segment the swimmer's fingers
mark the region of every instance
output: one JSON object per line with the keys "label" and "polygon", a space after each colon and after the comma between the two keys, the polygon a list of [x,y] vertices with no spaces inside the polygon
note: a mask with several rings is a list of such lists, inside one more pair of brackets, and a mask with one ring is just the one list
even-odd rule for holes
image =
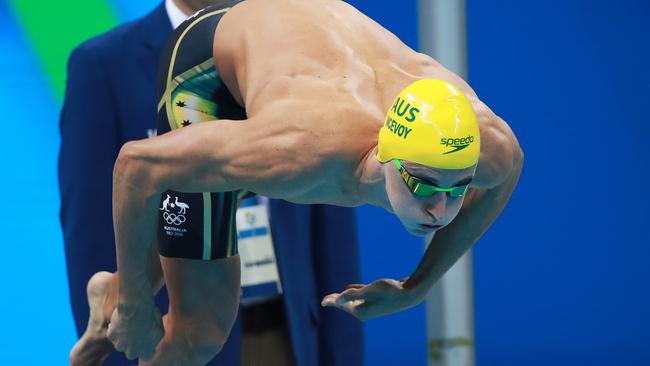
{"label": "swimmer's fingers", "polygon": [[332,294],[325,297],[323,301],[323,306],[329,306],[337,308],[346,312],[354,316],[363,321],[402,310],[415,305],[419,300],[407,292],[402,286],[402,282],[390,279],[380,279],[368,285],[348,289],[339,294]]}
{"label": "swimmer's fingers", "polygon": [[345,312],[353,316],[362,321],[367,320],[366,312],[364,306],[365,303],[364,300],[349,300],[345,301],[341,294],[332,294],[325,297],[322,303],[323,306],[336,308]]}
{"label": "swimmer's fingers", "polygon": [[345,303],[350,301],[361,300],[366,300],[364,295],[368,289],[368,285],[356,284],[351,284],[346,286],[346,290],[340,293],[335,293],[325,296],[322,302],[322,306],[326,306],[341,305]]}
{"label": "swimmer's fingers", "polygon": [[342,301],[341,294],[336,293],[325,296],[321,304],[322,306],[327,307],[331,307],[339,309],[348,313],[354,316],[354,307],[361,301]]}
{"label": "swimmer's fingers", "polygon": [[335,293],[327,295],[326,295],[321,302],[321,306],[325,307],[327,306],[336,307],[337,300],[340,295],[339,293]]}
{"label": "swimmer's fingers", "polygon": [[107,335],[108,338],[117,350],[124,353],[128,359],[132,359],[139,358],[146,361],[152,358],[157,345],[164,335],[161,316],[157,308],[153,306],[142,311],[127,311],[123,315],[117,307],[112,315],[108,328]]}
{"label": "swimmer's fingers", "polygon": [[322,306],[327,306],[337,308],[350,314],[361,320],[366,320],[365,314],[359,312],[359,306],[363,305],[366,301],[370,301],[374,296],[371,290],[373,287],[369,285],[354,284],[346,286],[346,290],[340,293],[331,294],[325,297],[322,302]]}
{"label": "swimmer's fingers", "polygon": [[354,287],[349,288],[341,293],[342,301],[355,301],[359,300],[368,301],[372,301],[380,299],[388,295],[392,295],[396,292],[401,290],[401,282],[390,279],[379,279],[367,285],[361,285],[357,287],[359,285],[349,285]]}

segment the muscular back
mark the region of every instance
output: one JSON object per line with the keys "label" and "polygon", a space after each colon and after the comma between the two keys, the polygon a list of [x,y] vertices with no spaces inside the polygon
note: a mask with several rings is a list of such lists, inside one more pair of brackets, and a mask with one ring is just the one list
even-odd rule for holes
{"label": "muscular back", "polygon": [[466,83],[429,57],[412,50],[391,33],[343,1],[329,0],[248,0],[232,8],[224,17],[217,28],[214,49],[216,64],[223,79],[235,97],[246,109],[251,124],[259,128],[253,137],[262,148],[249,152],[234,165],[257,172],[256,179],[274,182],[263,186],[266,194],[304,203],[325,202],[342,205],[358,205],[356,191],[359,180],[359,164],[377,144],[377,135],[386,112],[395,97],[405,86],[418,79],[429,77],[448,80],[463,90],[474,104],[481,123],[494,118],[481,118],[481,114],[490,114]]}

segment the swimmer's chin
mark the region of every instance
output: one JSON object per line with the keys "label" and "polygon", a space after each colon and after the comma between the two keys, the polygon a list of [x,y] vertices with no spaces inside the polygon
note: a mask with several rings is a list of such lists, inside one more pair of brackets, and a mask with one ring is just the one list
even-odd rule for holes
{"label": "swimmer's chin", "polygon": [[432,234],[434,234],[445,226],[446,225],[435,225],[421,224],[414,227],[408,227],[404,226],[407,231],[411,234],[415,236],[422,237],[426,237]]}
{"label": "swimmer's chin", "polygon": [[415,236],[422,237],[426,237],[426,236],[431,234],[431,233],[435,232],[435,230],[409,227],[405,227],[406,230],[411,234]]}

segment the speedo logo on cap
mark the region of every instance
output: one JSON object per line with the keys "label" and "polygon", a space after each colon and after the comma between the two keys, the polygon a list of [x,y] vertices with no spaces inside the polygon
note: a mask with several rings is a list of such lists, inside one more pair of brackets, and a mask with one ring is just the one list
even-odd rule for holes
{"label": "speedo logo on cap", "polygon": [[441,138],[441,145],[452,148],[453,149],[442,154],[448,154],[456,152],[461,150],[467,147],[474,142],[474,136],[470,135],[462,138]]}

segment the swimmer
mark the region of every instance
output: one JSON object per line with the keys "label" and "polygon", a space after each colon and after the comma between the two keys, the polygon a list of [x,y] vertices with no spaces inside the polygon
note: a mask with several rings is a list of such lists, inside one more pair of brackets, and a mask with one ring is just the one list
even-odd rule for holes
{"label": "swimmer", "polygon": [[[367,285],[351,284],[344,291],[326,296],[321,305],[335,307],[364,320],[400,311],[419,304],[433,284],[481,237],[505,207],[519,179],[524,156],[510,127],[483,103],[469,85],[430,57],[413,51],[388,31],[343,1],[249,0],[228,8],[207,8],[192,17],[176,31],[162,75],[159,117],[169,125],[168,132],[150,139],[127,143],[121,150],[114,169],[113,205],[118,271],[104,280],[113,284],[93,296],[100,331],[94,332],[98,341],[107,338],[130,358],[139,357],[141,364],[201,364],[219,349],[229,332],[237,310],[239,263],[236,247],[225,234],[215,246],[201,248],[212,258],[222,258],[214,277],[204,279],[223,283],[222,307],[217,318],[190,323],[175,319],[175,311],[186,305],[170,303],[170,312],[163,321],[152,300],[161,276],[150,252],[155,239],[187,233],[177,225],[166,234],[160,232],[161,196],[168,191],[191,196],[178,198],[189,205],[189,216],[196,205],[204,212],[234,204],[236,192],[249,191],[297,203],[323,203],[352,207],[370,203],[395,214],[408,232],[418,236],[434,235],[431,243],[413,274],[404,280],[380,279]],[[192,342],[192,332],[212,323],[220,330],[209,342]],[[232,97],[232,106],[215,108],[209,98],[224,93]],[[186,69],[175,64],[175,57],[189,59],[206,48],[211,51],[208,59],[196,56]],[[183,276],[174,275],[173,268],[163,268],[165,279],[174,278],[181,289]],[[177,251],[172,241],[162,245],[168,252]],[[207,44],[184,47],[184,43],[202,40]],[[186,302],[200,303],[203,294]],[[221,214],[232,215],[233,210],[221,209]],[[205,34],[191,34],[205,27]]]}

